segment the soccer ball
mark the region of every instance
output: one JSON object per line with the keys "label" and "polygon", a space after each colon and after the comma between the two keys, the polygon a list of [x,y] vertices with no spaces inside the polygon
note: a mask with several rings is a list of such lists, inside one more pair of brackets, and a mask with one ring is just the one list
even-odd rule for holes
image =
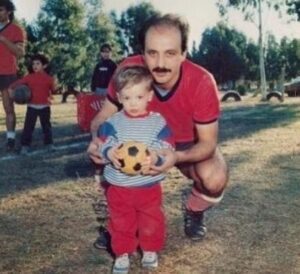
{"label": "soccer ball", "polygon": [[18,85],[14,90],[12,94],[12,97],[15,103],[20,104],[26,104],[30,102],[31,96],[31,91],[27,85]]}
{"label": "soccer ball", "polygon": [[150,153],[146,145],[140,142],[131,141],[127,141],[120,145],[118,149],[118,154],[120,157],[119,162],[120,160],[121,166],[121,171],[127,174],[128,175],[136,175],[141,174],[142,162],[145,161],[146,157],[150,155]]}

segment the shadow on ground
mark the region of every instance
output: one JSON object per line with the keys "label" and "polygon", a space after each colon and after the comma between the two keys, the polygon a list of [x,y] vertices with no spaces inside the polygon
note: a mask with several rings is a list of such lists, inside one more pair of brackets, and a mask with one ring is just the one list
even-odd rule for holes
{"label": "shadow on ground", "polygon": [[220,122],[220,141],[224,142],[228,140],[239,139],[247,137],[265,129],[286,126],[296,121],[300,118],[300,113],[299,111],[300,105],[295,105],[281,104],[277,105],[263,104],[252,106],[245,106],[230,108],[224,110]]}

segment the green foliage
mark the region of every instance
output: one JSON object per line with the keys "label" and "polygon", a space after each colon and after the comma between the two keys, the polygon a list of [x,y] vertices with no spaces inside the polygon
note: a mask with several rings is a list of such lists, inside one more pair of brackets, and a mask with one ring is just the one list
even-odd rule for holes
{"label": "green foliage", "polygon": [[139,43],[138,35],[141,27],[146,20],[150,17],[154,15],[160,13],[156,10],[155,10],[152,4],[147,2],[143,2],[138,5],[130,6],[126,11],[122,12],[120,19],[118,21],[118,26],[120,29],[125,42],[127,54],[131,54],[140,53],[141,51]]}
{"label": "green foliage", "polygon": [[286,37],[281,40],[280,45],[280,54],[282,62],[282,63],[285,67],[286,78],[288,79],[295,78],[295,77],[300,75],[300,39],[294,39],[290,40]]}
{"label": "green foliage", "polygon": [[224,83],[230,80],[234,81],[240,78],[245,73],[246,67],[244,56],[246,45],[246,36],[234,29],[230,29],[225,25],[220,23],[215,27],[206,29],[202,36],[202,41],[199,47],[198,52],[194,47],[192,54],[192,60],[208,69],[215,77],[218,83]]}
{"label": "green foliage", "polygon": [[34,24],[26,25],[28,37],[27,53],[28,57],[36,52],[43,52],[49,56],[51,61],[50,66],[51,72],[57,76],[60,85],[67,86],[75,86],[80,89],[89,88],[92,71],[99,57],[99,48],[101,43],[107,42],[111,44],[118,54],[119,48],[116,33],[116,27],[110,17],[102,12],[102,0],[85,0],[84,6],[80,0],[45,0],[39,13],[38,18]]}
{"label": "green foliage", "polygon": [[264,4],[269,8],[277,11],[280,16],[283,13],[289,14],[297,17],[298,21],[300,20],[300,2],[297,0],[217,0],[217,4],[219,11],[222,16],[225,16],[230,8],[235,8],[243,12],[245,19],[250,21],[254,21],[254,17],[256,16],[256,11],[258,7],[258,2],[260,1]]}
{"label": "green foliage", "polygon": [[237,92],[242,96],[246,94],[247,93],[247,89],[245,85],[238,85],[237,88]]}

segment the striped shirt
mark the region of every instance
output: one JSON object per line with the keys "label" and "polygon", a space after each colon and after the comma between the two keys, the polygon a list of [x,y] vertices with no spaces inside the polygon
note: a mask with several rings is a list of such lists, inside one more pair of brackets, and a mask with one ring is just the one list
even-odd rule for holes
{"label": "striped shirt", "polygon": [[[158,113],[154,112],[149,112],[146,116],[133,117],[129,116],[122,110],[111,117],[99,127],[98,134],[99,138],[104,142],[101,148],[100,153],[102,157],[107,159],[106,153],[109,149],[127,141],[134,141],[141,142],[147,145],[150,150],[158,150],[164,148],[173,149],[173,138],[170,130],[166,123],[165,119]],[[131,187],[135,187],[151,185],[160,181],[165,178],[165,174],[159,174],[154,176],[146,175],[135,175],[133,176],[127,175],[116,169],[114,167],[110,162],[104,167],[104,178],[111,184],[119,186]]]}

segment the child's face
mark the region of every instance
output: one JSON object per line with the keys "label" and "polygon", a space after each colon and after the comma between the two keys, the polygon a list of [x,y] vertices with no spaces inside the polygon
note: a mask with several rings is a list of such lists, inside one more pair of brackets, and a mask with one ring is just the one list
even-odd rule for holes
{"label": "child's face", "polygon": [[40,60],[33,60],[32,64],[32,68],[34,72],[38,72],[45,71],[43,70],[47,67],[46,66],[45,64],[44,66]]}
{"label": "child's face", "polygon": [[123,106],[124,110],[132,116],[138,116],[143,115],[147,113],[147,108],[148,104],[151,100],[153,95],[153,91],[148,89],[149,85],[149,82],[145,81],[140,82],[140,83],[132,85],[131,84],[127,85],[118,93],[118,97],[119,101]]}

